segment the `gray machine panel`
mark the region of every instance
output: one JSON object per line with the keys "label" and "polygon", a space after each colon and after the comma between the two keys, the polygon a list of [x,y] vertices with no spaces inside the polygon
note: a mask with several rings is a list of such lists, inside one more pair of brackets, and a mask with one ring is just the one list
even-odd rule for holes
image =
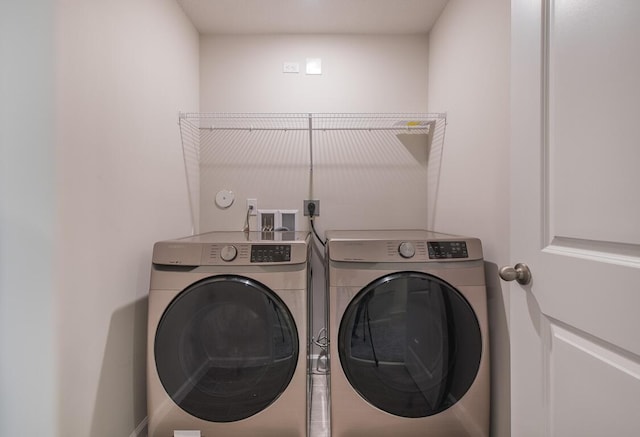
{"label": "gray machine panel", "polygon": [[[328,231],[326,235],[328,242],[328,253],[331,261],[354,262],[410,262],[467,261],[483,259],[481,243],[479,239],[439,233],[422,230],[373,230],[371,231]],[[409,249],[409,256],[401,251],[401,245]]]}
{"label": "gray machine panel", "polygon": [[154,246],[152,262],[159,265],[197,266],[230,265],[269,265],[298,264],[307,262],[308,257],[307,248],[310,238],[308,232],[285,232],[214,232],[177,239],[158,242]]}

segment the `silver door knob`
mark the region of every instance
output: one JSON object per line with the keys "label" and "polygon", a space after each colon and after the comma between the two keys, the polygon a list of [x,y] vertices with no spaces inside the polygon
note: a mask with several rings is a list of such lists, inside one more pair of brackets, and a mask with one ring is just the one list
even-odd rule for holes
{"label": "silver door knob", "polygon": [[499,274],[502,279],[506,281],[511,281],[515,280],[522,285],[526,285],[530,283],[532,277],[531,272],[528,266],[522,263],[519,263],[514,266],[516,267],[506,266],[502,267],[499,271]]}

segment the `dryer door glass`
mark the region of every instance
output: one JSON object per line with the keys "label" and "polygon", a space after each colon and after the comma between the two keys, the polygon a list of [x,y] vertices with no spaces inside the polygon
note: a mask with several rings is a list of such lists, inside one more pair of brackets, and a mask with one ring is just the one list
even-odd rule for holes
{"label": "dryer door glass", "polygon": [[231,422],[247,418],[265,409],[283,393],[291,380],[296,367],[299,351],[298,334],[291,314],[279,297],[262,284],[247,278],[236,276],[215,276],[192,285],[174,299],[161,318],[156,333],[154,349],[156,367],[162,384],[175,403],[189,414],[211,422]]}
{"label": "dryer door glass", "polygon": [[456,403],[467,391],[475,379],[479,367],[482,350],[482,342],[479,323],[469,303],[454,287],[433,276],[416,272],[400,272],[383,277],[366,286],[349,304],[342,319],[338,334],[340,363],[351,385],[365,399],[374,406],[392,414],[403,417],[424,417],[439,413]]}

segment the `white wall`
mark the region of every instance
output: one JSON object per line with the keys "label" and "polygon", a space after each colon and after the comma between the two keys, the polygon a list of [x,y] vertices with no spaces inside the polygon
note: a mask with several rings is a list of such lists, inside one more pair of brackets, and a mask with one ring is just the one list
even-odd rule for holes
{"label": "white wall", "polygon": [[[201,111],[206,112],[417,112],[426,110],[427,86],[427,37],[423,35],[399,35],[395,36],[371,35],[217,35],[201,37]],[[322,75],[305,75],[305,58],[322,58]],[[283,61],[299,62],[301,72],[297,74],[282,74]]]}
{"label": "white wall", "polygon": [[448,124],[442,166],[438,200],[433,228],[438,231],[477,236],[482,239],[487,271],[492,357],[492,437],[509,436],[509,390],[509,337],[507,325],[508,303],[508,286],[503,290],[497,274],[497,267],[509,263],[509,125],[510,121],[509,90],[510,0],[483,0],[479,1],[451,0],[430,34],[429,83],[429,110],[434,111],[446,111]]}
{"label": "white wall", "polygon": [[[410,226],[424,227],[426,222],[426,165],[412,157],[392,135],[386,151],[383,138],[350,135],[332,139],[320,132],[315,135],[313,189],[310,194],[309,159],[306,132],[300,140],[292,132],[261,134],[257,132],[240,139],[230,138],[237,143],[215,144],[216,150],[205,149],[207,141],[202,142],[202,161],[212,165],[201,170],[201,231],[243,229],[247,198],[257,198],[259,209],[302,209],[302,201],[310,195],[321,200],[321,216],[316,223],[321,228],[394,227]],[[428,39],[426,35],[264,35],[222,36],[201,37],[200,64],[200,105],[203,112],[256,112],[279,113],[314,112],[353,113],[396,112],[426,112],[427,102]],[[220,210],[213,202],[216,192],[224,187],[236,193],[236,202],[230,209]],[[321,57],[323,75],[306,75],[304,70],[306,57]],[[283,61],[299,62],[302,70],[297,74],[282,73]],[[394,156],[394,145],[402,149]],[[397,214],[397,208],[403,209],[405,214]]]}
{"label": "white wall", "polygon": [[53,252],[55,219],[53,209],[56,195],[53,156],[53,59],[51,43],[53,35],[52,6],[48,0],[23,2],[0,1],[0,436],[54,435],[56,427],[56,372],[54,322]]}
{"label": "white wall", "polygon": [[[201,37],[200,105],[203,112],[260,112],[281,113],[304,112],[364,113],[385,112],[425,112],[427,106],[428,39],[425,35],[267,35],[222,36]],[[319,132],[314,139],[314,176],[310,182],[308,147],[291,144],[293,133],[263,135],[256,133],[226,149],[206,150],[213,167],[202,172],[201,193],[201,230],[237,230],[243,227],[247,198],[257,198],[259,209],[302,209],[302,201],[310,195],[321,200],[321,215],[317,222],[319,229],[336,228],[426,226],[426,165],[408,153],[411,146],[404,147],[390,134],[391,143],[385,150],[384,139],[354,135],[331,139]],[[212,201],[216,192],[223,188],[232,189],[236,195],[236,204],[226,210],[217,209]],[[321,57],[322,75],[306,75],[304,69],[306,57]],[[301,70],[299,74],[284,74],[281,69],[284,61],[300,62]]]}
{"label": "white wall", "polygon": [[146,412],[146,386],[145,382],[146,306],[152,245],[157,240],[187,235],[191,230],[178,126],[178,110],[198,111],[198,34],[174,0],[106,1],[59,0],[56,11],[56,81],[55,220],[55,308],[57,327],[59,435],[66,437],[125,437],[144,427]]}

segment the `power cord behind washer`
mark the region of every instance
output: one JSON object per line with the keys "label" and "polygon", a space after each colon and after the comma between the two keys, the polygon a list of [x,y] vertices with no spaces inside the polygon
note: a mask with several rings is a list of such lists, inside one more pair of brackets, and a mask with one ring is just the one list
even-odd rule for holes
{"label": "power cord behind washer", "polygon": [[316,205],[312,202],[310,202],[307,206],[307,210],[309,214],[309,218],[312,231],[314,235],[320,243],[324,246],[326,246],[326,242],[319,236],[315,228],[314,223],[315,209]]}

